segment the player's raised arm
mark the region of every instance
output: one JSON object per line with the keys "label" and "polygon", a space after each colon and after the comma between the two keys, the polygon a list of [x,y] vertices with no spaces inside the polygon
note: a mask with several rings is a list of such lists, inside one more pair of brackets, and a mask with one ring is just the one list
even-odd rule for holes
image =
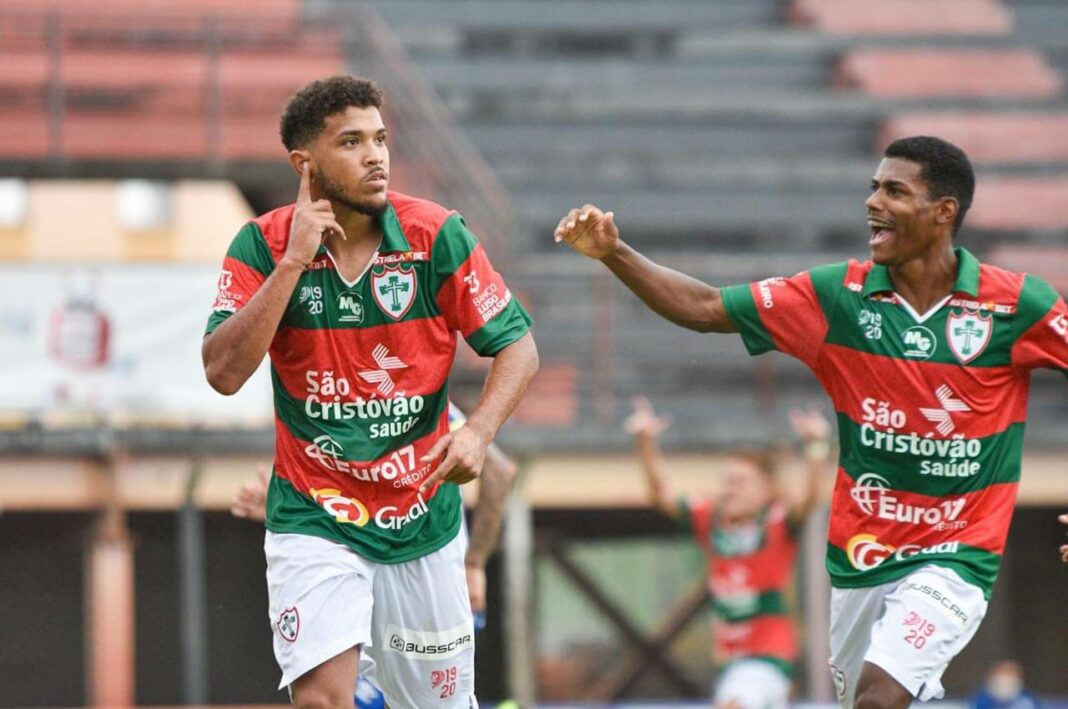
{"label": "player's raised arm", "polygon": [[554,240],[565,242],[578,252],[590,258],[599,260],[647,305],[661,316],[683,327],[701,332],[737,332],[736,328],[728,317],[718,289],[672,269],[656,264],[620,240],[618,227],[614,224],[614,214],[588,204],[579,209],[573,209],[563,217],[554,232]]}
{"label": "player's raised arm", "polygon": [[649,503],[674,520],[679,516],[680,510],[672,493],[662,453],[658,443],[659,435],[671,425],[671,418],[667,416],[657,416],[647,398],[639,397],[633,400],[634,411],[624,424],[625,429],[634,437],[637,453],[646,482]]}
{"label": "player's raised arm", "polygon": [[829,482],[825,482],[829,468],[831,449],[830,445],[831,427],[829,422],[817,408],[790,411],[790,420],[791,426],[802,442],[806,471],[805,487],[801,497],[791,508],[790,515],[795,524],[802,524],[815,507],[826,495],[824,491],[830,487]]}
{"label": "player's raised arm", "polygon": [[328,200],[312,200],[310,169],[304,160],[300,167],[301,177],[286,253],[263,283],[249,299],[246,305],[229,317],[203,340],[202,357],[208,382],[218,392],[227,395],[235,394],[256,370],[266,354],[301,274],[315,256],[326,233],[333,232],[344,238],[344,231],[336,222]]}

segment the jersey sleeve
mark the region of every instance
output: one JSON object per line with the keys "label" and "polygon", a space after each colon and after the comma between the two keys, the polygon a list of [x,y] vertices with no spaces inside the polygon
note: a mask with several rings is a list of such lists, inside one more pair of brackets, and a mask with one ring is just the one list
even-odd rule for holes
{"label": "jersey sleeve", "polygon": [[713,506],[709,500],[698,497],[681,497],[678,502],[679,508],[678,522],[681,527],[689,532],[700,544],[705,545],[710,538],[713,512]]}
{"label": "jersey sleeve", "polygon": [[217,283],[218,291],[207,325],[205,335],[210,334],[223,322],[246,305],[274,268],[274,259],[258,226],[251,221],[243,227],[234,238],[223,261],[222,269]]}
{"label": "jersey sleeve", "polygon": [[483,248],[458,214],[453,214],[442,226],[435,239],[431,255],[432,285],[436,294],[436,302],[449,327],[460,332],[474,351],[483,356],[491,356],[529,332],[532,320],[510,291],[499,273],[495,270]]}
{"label": "jersey sleeve", "polygon": [[1018,303],[1017,317],[1020,333],[1015,339],[1012,349],[1012,361],[1014,366],[1023,369],[1049,368],[1057,370],[1068,377],[1068,309],[1064,300],[1050,284],[1032,275],[1026,275]]}
{"label": "jersey sleeve", "polygon": [[824,274],[806,271],[789,278],[775,277],[752,283],[726,287],[721,290],[724,305],[728,315],[741,334],[744,344],[752,356],[776,349],[797,358],[811,367],[815,362],[828,330],[828,321],[815,284]]}

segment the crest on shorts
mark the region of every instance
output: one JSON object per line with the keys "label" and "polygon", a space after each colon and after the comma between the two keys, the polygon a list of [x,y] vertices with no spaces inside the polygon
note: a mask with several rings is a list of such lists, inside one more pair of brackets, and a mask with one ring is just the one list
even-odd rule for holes
{"label": "crest on shorts", "polygon": [[276,626],[282,638],[289,642],[294,642],[298,637],[300,626],[299,612],[295,606],[287,608],[280,614],[279,618],[276,622]]}
{"label": "crest on shorts", "polygon": [[374,299],[383,313],[392,319],[398,321],[409,311],[413,303],[417,290],[417,279],[414,271],[411,267],[405,268],[399,264],[395,266],[386,266],[379,272],[372,272],[371,281],[371,288]]}
{"label": "crest on shorts", "polygon": [[951,313],[947,319],[946,337],[952,352],[962,364],[966,364],[974,359],[985,350],[991,338],[993,329],[992,318],[989,314],[984,316],[977,311],[965,310],[959,313]]}

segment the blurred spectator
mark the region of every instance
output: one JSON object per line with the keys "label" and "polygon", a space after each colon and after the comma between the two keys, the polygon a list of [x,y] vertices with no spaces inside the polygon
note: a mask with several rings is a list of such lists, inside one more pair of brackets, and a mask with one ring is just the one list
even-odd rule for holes
{"label": "blurred spectator", "polygon": [[1035,698],[1024,688],[1024,674],[1020,663],[1014,660],[1001,660],[993,665],[987,674],[983,688],[970,700],[970,706],[974,709],[1036,709],[1039,705]]}

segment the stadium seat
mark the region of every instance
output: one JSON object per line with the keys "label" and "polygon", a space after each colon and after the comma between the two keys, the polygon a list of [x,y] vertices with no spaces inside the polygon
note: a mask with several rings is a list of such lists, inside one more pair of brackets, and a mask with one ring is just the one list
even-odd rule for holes
{"label": "stadium seat", "polygon": [[895,50],[872,49],[849,52],[838,64],[837,85],[879,97],[1054,97],[1062,90],[1062,80],[1037,51],[1028,49],[1008,50]]}
{"label": "stadium seat", "polygon": [[1013,24],[1012,15],[1002,3],[995,0],[795,0],[790,9],[790,15],[794,24],[830,33],[854,35],[862,34],[893,35],[1005,35],[1011,31]]}
{"label": "stadium seat", "polygon": [[1068,189],[1068,175],[1044,177],[980,177],[977,182],[974,204],[968,216],[968,222],[971,227],[993,230],[1062,230],[1068,227],[1068,211],[1064,207]]}
{"label": "stadium seat", "polygon": [[936,135],[962,147],[975,162],[1024,162],[1045,163],[1068,160],[1068,113],[1033,113],[919,112],[899,115],[888,120],[879,131],[876,148],[880,150],[896,138],[912,135]]}

